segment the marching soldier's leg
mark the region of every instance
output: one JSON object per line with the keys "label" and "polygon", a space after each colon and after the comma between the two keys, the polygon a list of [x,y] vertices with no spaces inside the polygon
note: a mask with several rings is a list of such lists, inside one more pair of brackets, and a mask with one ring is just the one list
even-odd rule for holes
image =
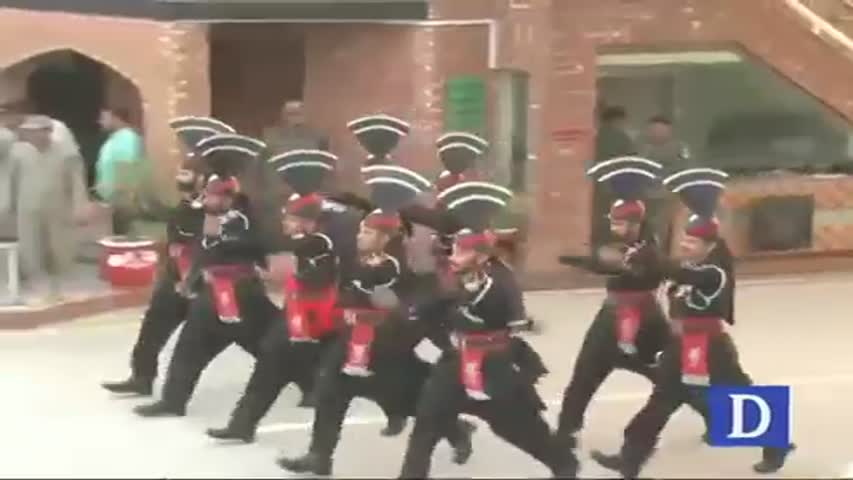
{"label": "marching soldier's leg", "polygon": [[661,362],[660,379],[656,384],[648,401],[629,423],[624,432],[624,440],[619,454],[608,455],[596,450],[592,452],[592,458],[603,467],[620,472],[625,479],[636,479],[644,465],[654,452],[660,433],[673,413],[682,405],[688,393],[681,382],[680,349],[670,349],[664,352]]}
{"label": "marching soldier's leg", "polygon": [[507,399],[501,402],[491,401],[484,407],[483,416],[495,434],[514,446],[525,452],[545,465],[551,470],[555,477],[575,478],[580,464],[573,452],[564,450],[556,438],[552,437],[550,428],[537,406],[526,401],[523,396],[519,395],[511,400]]}
{"label": "marching soldier's leg", "polygon": [[439,440],[456,427],[457,418],[466,401],[465,393],[458,379],[458,361],[443,361],[435,366],[431,376],[423,388],[413,429],[410,436],[399,478],[429,478],[432,454]]}
{"label": "marching soldier's leg", "polygon": [[311,442],[308,453],[295,459],[287,458],[281,458],[277,462],[280,467],[293,473],[311,473],[315,475],[330,475],[332,468],[332,460],[334,452],[340,438],[340,433],[346,413],[355,393],[355,389],[351,382],[357,381],[337,372],[320,376],[320,381],[317,387],[317,404],[315,408]]}
{"label": "marching soldier's leg", "polygon": [[251,376],[242,396],[236,406],[226,427],[206,430],[210,437],[225,440],[241,440],[247,444],[254,441],[258,424],[272,406],[282,390],[293,379],[293,370],[301,367],[297,357],[289,353],[290,345],[286,338],[287,332],[279,326],[273,325],[265,338]]}
{"label": "marching soldier's leg", "polygon": [[210,362],[214,358],[233,342],[228,336],[218,335],[210,330],[216,326],[211,324],[220,320],[209,317],[215,314],[211,308],[193,308],[179,337],[168,369],[161,400],[152,404],[136,407],[135,412],[141,416],[184,415],[187,404],[203,371]]}
{"label": "marching soldier's leg", "polygon": [[[718,383],[730,385],[748,386],[753,384],[751,377],[744,371],[739,361],[739,355],[736,347],[730,336],[726,335],[716,339],[712,344],[709,352],[711,365],[714,370],[714,376],[719,378]],[[788,456],[796,447],[793,443],[787,448],[780,448],[766,447],[762,449],[762,460],[753,465],[753,470],[759,473],[774,473],[780,470],[784,465]]]}
{"label": "marching soldier's leg", "polygon": [[576,448],[575,434],[583,427],[585,413],[594,394],[613,370],[615,351],[611,344],[614,340],[609,337],[594,323],[588,332],[576,360],[571,380],[564,391],[562,404],[558,423],[557,438],[564,449],[572,449]]}
{"label": "marching soldier's leg", "polygon": [[115,393],[133,393],[141,395],[151,395],[153,382],[158,372],[158,357],[163,348],[179,325],[184,321],[189,301],[176,293],[173,280],[169,278],[162,278],[155,287],[150,303],[143,317],[142,322],[131,356],[131,377],[124,381],[104,383],[103,387]]}

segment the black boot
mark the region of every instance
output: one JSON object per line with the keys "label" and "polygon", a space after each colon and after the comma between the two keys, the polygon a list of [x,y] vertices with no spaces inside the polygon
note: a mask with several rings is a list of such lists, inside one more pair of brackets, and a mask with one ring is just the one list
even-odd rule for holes
{"label": "black boot", "polygon": [[221,440],[240,440],[247,444],[254,442],[258,420],[252,411],[256,410],[254,401],[256,397],[252,394],[245,394],[239,401],[226,427],[217,429],[213,428],[207,430],[207,435],[213,438]]}
{"label": "black boot", "polygon": [[591,458],[598,464],[607,469],[614,471],[619,472],[623,479],[628,480],[637,479],[641,468],[650,455],[629,455],[625,452],[630,451],[623,446],[622,453],[609,455],[597,450],[591,451]]}
{"label": "black boot", "polygon": [[551,468],[554,478],[576,478],[579,467],[579,462],[576,455],[576,451],[578,443],[574,433],[570,434],[563,434],[558,432],[555,436],[555,459],[554,464]]}
{"label": "black boot", "polygon": [[407,424],[407,417],[397,415],[387,416],[387,423],[385,427],[380,432],[382,436],[389,437],[393,437],[398,435],[402,433],[405,428]]}
{"label": "black boot", "polygon": [[206,433],[209,437],[220,440],[240,440],[248,444],[253,443],[255,439],[255,430],[248,428],[235,426],[229,423],[229,425],[223,428],[210,428],[206,430]]}
{"label": "black boot", "polygon": [[135,407],[133,410],[137,415],[144,417],[156,417],[175,416],[180,417],[185,416],[185,407],[175,407],[162,400],[156,402]]}
{"label": "black boot", "polygon": [[753,466],[753,470],[758,473],[766,474],[770,473],[774,473],[780,470],[784,465],[788,455],[797,447],[794,445],[789,446],[791,447],[785,449],[775,448],[764,448],[762,451],[762,460]]}
{"label": "black boot", "polygon": [[564,454],[560,457],[558,457],[551,468],[553,478],[570,479],[576,479],[579,469],[579,462],[573,451],[569,454]]}
{"label": "black boot", "polygon": [[466,420],[459,420],[458,423],[457,429],[459,436],[453,446],[454,451],[453,456],[453,462],[458,465],[462,465],[468,462],[473,452],[472,437],[473,434],[476,430],[476,425]]}
{"label": "black boot", "polygon": [[111,392],[121,394],[133,394],[143,396],[149,396],[152,394],[153,386],[153,379],[133,376],[123,381],[117,382],[105,382],[101,384],[103,388]]}
{"label": "black boot", "polygon": [[310,473],[316,475],[326,476],[331,474],[332,465],[332,461],[330,457],[311,452],[297,459],[281,458],[275,462],[283,469],[295,473]]}

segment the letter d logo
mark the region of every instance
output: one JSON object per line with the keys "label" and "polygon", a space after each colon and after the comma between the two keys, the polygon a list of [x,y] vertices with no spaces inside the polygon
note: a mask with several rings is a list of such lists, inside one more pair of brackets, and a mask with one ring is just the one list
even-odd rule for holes
{"label": "letter d logo", "polygon": [[789,386],[747,386],[743,387],[721,386],[711,386],[708,390],[707,398],[710,412],[710,442],[712,446],[726,447],[741,446],[775,447],[782,448],[788,447],[791,442],[791,394]]}

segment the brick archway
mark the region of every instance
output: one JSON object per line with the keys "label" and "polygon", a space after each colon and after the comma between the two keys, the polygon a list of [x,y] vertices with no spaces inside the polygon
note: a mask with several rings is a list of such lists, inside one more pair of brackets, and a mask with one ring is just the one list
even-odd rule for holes
{"label": "brick archway", "polygon": [[60,48],[40,52],[19,60],[2,69],[0,76],[3,86],[3,95],[7,101],[25,100],[29,111],[47,115],[62,121],[71,129],[86,161],[90,184],[94,179],[94,168],[99,148],[105,136],[98,123],[99,112],[105,107],[117,107],[127,110],[134,125],[143,133],[145,124],[143,93],[135,81],[109,63],[73,48]]}

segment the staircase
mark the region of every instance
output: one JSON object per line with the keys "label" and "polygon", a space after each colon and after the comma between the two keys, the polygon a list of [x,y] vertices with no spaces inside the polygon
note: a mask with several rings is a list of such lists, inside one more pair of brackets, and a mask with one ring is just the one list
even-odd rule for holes
{"label": "staircase", "polygon": [[853,0],[784,0],[787,6],[804,21],[810,26],[812,33],[832,44],[841,48],[848,57],[853,58]]}

